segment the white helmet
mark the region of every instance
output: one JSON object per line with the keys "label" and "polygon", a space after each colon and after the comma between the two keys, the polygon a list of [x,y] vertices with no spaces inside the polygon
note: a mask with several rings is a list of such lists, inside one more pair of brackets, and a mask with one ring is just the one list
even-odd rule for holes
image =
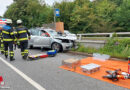
{"label": "white helmet", "polygon": [[12,24],[12,20],[11,19],[7,19],[6,23],[8,24]]}
{"label": "white helmet", "polygon": [[22,20],[17,20],[17,24],[21,24],[22,22]]}

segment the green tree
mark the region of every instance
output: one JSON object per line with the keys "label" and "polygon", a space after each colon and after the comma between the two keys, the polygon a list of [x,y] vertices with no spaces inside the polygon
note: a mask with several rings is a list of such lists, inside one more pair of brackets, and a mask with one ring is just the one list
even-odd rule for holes
{"label": "green tree", "polygon": [[115,3],[108,0],[103,0],[101,1],[102,0],[99,1],[94,3],[93,5],[95,10],[94,9],[95,16],[96,14],[96,19],[92,26],[93,31],[96,32],[114,32],[119,30],[123,30],[121,29],[123,28],[119,27],[116,26],[117,22],[113,20],[113,18],[112,17],[116,10],[116,4]]}
{"label": "green tree", "polygon": [[[57,21],[61,21],[64,22],[65,29],[68,29],[75,33],[97,32],[105,32],[130,31],[130,7],[130,0],[95,0],[94,2],[90,2],[90,0],[74,0],[74,2],[69,2],[66,0],[64,0],[60,3],[55,3],[55,8],[59,8],[60,10],[60,17],[56,17]],[[45,24],[53,22],[54,10],[54,8],[50,6],[46,5],[45,0],[14,0],[14,3],[9,6],[8,5],[8,9],[4,15],[5,18],[12,18],[15,23],[17,19],[22,19],[27,27],[35,27],[42,26],[42,24]]]}
{"label": "green tree", "polygon": [[[45,4],[41,4],[43,3],[39,2],[39,0],[14,0],[14,3],[8,7],[8,9],[4,15],[4,17],[12,19],[14,22],[16,22],[16,20],[21,19],[23,20],[24,24],[25,25],[30,28],[31,27],[35,27],[42,26],[43,23],[50,22],[53,20],[51,16],[50,15],[53,13],[51,13],[52,11],[51,7],[50,7]],[[49,19],[48,19],[48,15],[49,17]],[[51,21],[47,21],[49,20],[50,20]],[[17,23],[13,23],[15,24]]]}
{"label": "green tree", "polygon": [[68,2],[63,0],[61,3],[57,3],[55,4],[55,8],[59,8],[60,10],[60,17],[57,17],[57,20],[59,20],[63,22],[64,22],[64,27],[67,31],[69,28],[69,24],[71,16],[72,10],[73,12],[74,4],[73,2]]}
{"label": "green tree", "polygon": [[74,32],[78,33],[81,32],[79,33],[83,32],[81,33],[89,32],[93,32],[91,28],[92,24],[95,20],[95,14],[93,12],[93,8],[90,7],[90,1],[86,0],[88,1],[82,0],[85,2],[81,4],[81,1],[79,6],[78,1],[79,0],[75,1],[76,5],[74,10],[73,11],[71,18],[70,17],[71,20],[69,24],[71,26],[69,26],[71,31]]}
{"label": "green tree", "polygon": [[95,12],[99,19],[100,18],[101,18],[107,21],[111,21],[112,20],[112,16],[115,11],[116,5],[117,4],[113,4],[115,3],[108,1],[110,0],[103,0],[101,1],[96,3],[95,6],[95,11],[97,12]]}
{"label": "green tree", "polygon": [[121,27],[124,29],[120,31],[130,31],[130,0],[123,0],[123,3],[119,6],[121,7],[117,7],[115,14],[113,16],[114,20],[118,22],[117,26]]}
{"label": "green tree", "polygon": [[123,0],[111,0],[109,1],[113,2],[118,6],[120,6],[123,2]]}

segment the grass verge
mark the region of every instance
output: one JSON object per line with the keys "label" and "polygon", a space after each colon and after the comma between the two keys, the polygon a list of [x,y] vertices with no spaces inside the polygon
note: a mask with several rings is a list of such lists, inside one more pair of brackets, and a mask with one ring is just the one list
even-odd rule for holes
{"label": "grass verge", "polygon": [[111,56],[112,57],[122,59],[127,59],[128,57],[129,55],[130,57],[130,38],[118,39],[120,38],[110,38],[112,39],[108,39],[107,42],[108,42],[103,48],[97,49],[90,47],[86,47],[82,45],[78,44],[79,48],[75,49],[72,49],[72,51],[82,52],[90,54],[95,53],[107,54]]}

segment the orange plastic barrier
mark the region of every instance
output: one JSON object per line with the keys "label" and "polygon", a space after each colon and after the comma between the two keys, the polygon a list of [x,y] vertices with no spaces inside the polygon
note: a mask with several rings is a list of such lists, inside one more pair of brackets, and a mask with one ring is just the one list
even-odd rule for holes
{"label": "orange plastic barrier", "polygon": [[64,23],[62,22],[56,22],[56,30],[57,32],[61,32],[64,33]]}
{"label": "orange plastic barrier", "polygon": [[80,66],[76,67],[76,70],[72,69],[69,68],[64,66],[60,66],[60,68],[71,71],[81,74],[87,76],[97,79],[111,83],[116,85],[130,89],[130,79],[122,80],[120,80],[116,82],[110,81],[112,80],[102,78],[102,76],[107,75],[106,71],[108,70],[112,70],[119,69],[119,68],[124,72],[128,72],[128,62],[122,61],[120,61],[108,60],[104,62],[97,60],[93,60],[93,58],[91,57],[86,58],[81,60],[81,65],[85,65],[90,63],[94,63],[100,65],[101,65],[100,71],[98,71],[94,73],[90,74],[85,74],[87,73],[82,72],[81,68],[79,67]]}

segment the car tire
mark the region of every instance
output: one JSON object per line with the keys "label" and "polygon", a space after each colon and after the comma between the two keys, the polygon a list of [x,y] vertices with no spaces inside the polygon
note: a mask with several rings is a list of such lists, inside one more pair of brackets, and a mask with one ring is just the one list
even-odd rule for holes
{"label": "car tire", "polygon": [[61,50],[62,49],[60,44],[58,43],[53,43],[51,46],[52,51],[53,50],[57,50],[57,52],[60,52]]}
{"label": "car tire", "polygon": [[33,45],[31,45],[30,44],[29,49],[33,49]]}

